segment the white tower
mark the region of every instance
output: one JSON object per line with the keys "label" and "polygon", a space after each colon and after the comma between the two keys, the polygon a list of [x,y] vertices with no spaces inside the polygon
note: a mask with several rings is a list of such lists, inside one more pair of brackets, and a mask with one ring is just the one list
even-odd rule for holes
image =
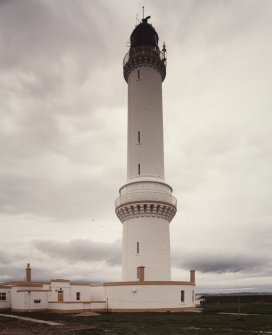
{"label": "white tower", "polygon": [[119,189],[120,196],[116,201],[116,213],[123,225],[123,244],[122,259],[123,281],[134,281],[138,279],[149,281],[171,281],[170,243],[169,224],[175,215],[176,211],[176,200],[172,195],[172,189],[164,180],[164,154],[163,131],[162,94],[162,83],[166,75],[166,69],[165,46],[161,52],[158,46],[158,35],[152,25],[147,22],[150,17],[147,17],[135,28],[130,37],[130,49],[124,59],[123,65],[124,77],[128,85],[128,141],[127,150],[127,183]]}

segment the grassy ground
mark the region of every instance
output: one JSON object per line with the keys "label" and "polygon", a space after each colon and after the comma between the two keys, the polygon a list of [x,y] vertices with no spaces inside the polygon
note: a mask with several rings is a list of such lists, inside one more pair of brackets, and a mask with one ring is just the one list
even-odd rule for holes
{"label": "grassy ground", "polygon": [[[45,313],[24,313],[23,316],[30,316],[34,318],[63,322],[68,334],[69,328],[73,328],[72,335],[100,335],[104,334],[115,335],[119,335],[123,334],[130,335],[213,335],[261,334],[272,334],[272,304],[240,304],[241,313],[250,312],[257,315],[227,315],[217,314],[217,312],[237,312],[238,304],[207,304],[204,308],[204,313],[112,313],[89,317],[83,317]],[[64,329],[56,329],[56,334],[66,334]],[[55,334],[51,326],[49,334]],[[44,334],[42,333],[33,333],[29,332],[29,334]],[[19,330],[16,334],[20,334]]]}
{"label": "grassy ground", "polygon": [[204,311],[208,313],[228,312],[229,313],[239,313],[240,309],[240,313],[261,314],[272,314],[272,304],[268,303],[240,303],[240,305],[238,299],[236,303],[210,303],[204,304]]}
{"label": "grassy ground", "polygon": [[237,334],[237,330],[242,334],[249,334],[249,331],[272,331],[272,315],[266,316],[267,315],[258,316],[251,316],[240,318],[236,316],[230,315],[195,314],[191,313],[182,314],[178,313],[172,314],[149,314],[147,313],[143,314],[134,314],[130,315],[126,314],[117,315],[118,321],[116,319],[116,315],[106,315],[98,319],[91,319],[89,322],[97,327],[95,331],[81,330],[78,334],[85,335],[90,334],[105,334],[107,329],[109,334],[126,334],[159,335],[175,335],[179,334],[181,335],[218,334],[222,335],[225,334],[232,335]]}

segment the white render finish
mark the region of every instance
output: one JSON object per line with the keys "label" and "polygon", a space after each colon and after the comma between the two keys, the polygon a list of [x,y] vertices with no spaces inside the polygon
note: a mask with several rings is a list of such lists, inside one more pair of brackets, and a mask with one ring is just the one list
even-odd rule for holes
{"label": "white render finish", "polygon": [[11,292],[11,309],[14,311],[24,311],[29,312],[37,310],[44,310],[48,309],[48,292],[47,287],[34,287],[31,285],[27,286],[18,286],[12,287]]}
{"label": "white render finish", "polygon": [[5,294],[6,298],[6,300],[0,300],[0,310],[2,310],[10,308],[11,302],[11,287],[5,286],[1,286],[0,284],[0,292],[1,294]]}
{"label": "white render finish", "polygon": [[[72,283],[68,280],[55,280],[48,283],[20,282],[13,284],[8,288],[4,287],[0,288],[0,292],[6,292],[7,300],[2,302],[0,300],[0,309],[11,309],[12,311],[25,312],[30,312],[40,310],[46,311],[67,312],[77,312],[95,310],[105,311],[106,309],[105,289],[103,285],[81,284],[80,283],[76,284]],[[58,291],[63,291],[63,302],[58,301]],[[76,300],[76,293],[80,292],[80,299]]]}
{"label": "white render finish", "polygon": [[[106,283],[98,285],[90,284],[71,283],[68,280],[64,281],[52,281],[48,283],[22,282],[18,282],[10,285],[10,287],[0,287],[0,292],[7,292],[7,300],[0,304],[0,309],[11,309],[12,311],[23,312],[46,311],[68,313],[78,313],[86,311],[100,311],[104,312],[109,311],[166,311],[170,310],[174,311],[191,309],[195,307],[194,294],[194,282],[182,282],[160,281],[151,282],[149,281],[138,282],[140,281],[128,282]],[[58,302],[57,293],[61,288],[64,292],[64,302]],[[76,300],[76,292],[80,292],[80,300]],[[181,301],[181,291],[184,291],[184,301]]]}
{"label": "white render finish", "polygon": [[[145,271],[144,279],[152,281],[171,280],[170,240],[169,225],[176,212],[176,200],[172,195],[172,189],[164,180],[164,146],[163,123],[162,90],[162,83],[166,72],[165,59],[158,48],[153,45],[154,39],[150,45],[138,44],[134,49],[132,45],[124,60],[124,77],[128,84],[128,122],[127,145],[127,183],[119,191],[120,197],[115,201],[116,213],[123,226],[122,277],[122,281],[132,281],[137,280],[137,266],[143,266]],[[153,34],[156,41],[156,33],[151,26],[143,22],[134,30],[149,29],[149,34]],[[133,38],[145,41],[146,36],[132,33]]]}
{"label": "white render finish", "polygon": [[140,176],[150,176],[164,179],[164,159],[163,136],[162,92],[162,81],[160,73],[155,68],[148,67],[138,67],[131,72],[128,78],[128,136],[127,159],[127,179],[129,180],[138,176],[138,164],[140,164]]}
{"label": "white render finish", "polygon": [[[171,280],[170,244],[169,227],[169,222],[163,219],[152,217],[148,217],[148,223],[146,217],[140,217],[125,221],[123,224],[123,257],[122,259],[123,281],[137,281],[137,266],[145,266],[145,280],[167,280]],[[137,244],[138,242],[138,252],[137,254]]]}
{"label": "white render finish", "polygon": [[[144,310],[179,310],[193,308],[195,307],[194,296],[194,287],[190,285],[174,285],[169,283],[168,285],[162,285],[158,284],[150,285],[137,285],[133,284],[129,285],[111,286],[105,286],[106,291],[106,295],[108,298],[108,308],[113,311]],[[181,301],[181,291],[184,290],[184,302]]]}

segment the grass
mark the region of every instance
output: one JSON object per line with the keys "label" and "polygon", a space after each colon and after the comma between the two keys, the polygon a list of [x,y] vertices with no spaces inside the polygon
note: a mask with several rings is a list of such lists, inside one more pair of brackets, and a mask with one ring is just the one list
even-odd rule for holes
{"label": "grass", "polygon": [[234,313],[239,313],[239,308],[241,313],[258,314],[272,314],[272,304],[270,303],[242,303],[238,304],[238,300],[237,303],[210,303],[204,304],[204,308],[205,312],[210,313],[217,313],[221,312]]}
{"label": "grass", "polygon": [[[110,334],[125,334],[158,335],[178,335],[212,334],[210,335],[221,334],[236,335],[238,329],[241,333],[248,334],[248,331],[272,331],[272,315],[245,316],[241,319],[239,316],[229,315],[184,313],[164,313],[160,314],[154,313],[126,314],[122,313],[117,315],[113,314],[104,315],[98,318],[93,318],[85,321],[96,328],[97,334],[106,334],[105,329]],[[93,334],[93,331],[83,330],[77,333],[81,335]]]}
{"label": "grass", "polygon": [[29,316],[40,319],[49,320],[62,321],[69,324],[78,323],[84,324],[86,329],[76,330],[74,335],[100,335],[104,334],[115,335],[127,334],[132,335],[229,335],[243,334],[247,335],[260,333],[265,334],[272,334],[272,304],[240,304],[241,313],[251,313],[259,315],[226,315],[218,314],[218,312],[238,312],[238,304],[215,304],[211,303],[204,305],[204,313],[108,313],[93,317],[83,317],[46,313],[32,313],[28,314],[24,313],[19,315]]}

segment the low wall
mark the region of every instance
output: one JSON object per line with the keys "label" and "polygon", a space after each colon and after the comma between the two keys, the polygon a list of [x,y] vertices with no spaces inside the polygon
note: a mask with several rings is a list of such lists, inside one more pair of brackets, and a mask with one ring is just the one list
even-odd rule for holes
{"label": "low wall", "polygon": [[106,311],[106,301],[94,301],[92,302],[49,302],[48,305],[48,311],[59,313],[78,313],[86,311]]}

